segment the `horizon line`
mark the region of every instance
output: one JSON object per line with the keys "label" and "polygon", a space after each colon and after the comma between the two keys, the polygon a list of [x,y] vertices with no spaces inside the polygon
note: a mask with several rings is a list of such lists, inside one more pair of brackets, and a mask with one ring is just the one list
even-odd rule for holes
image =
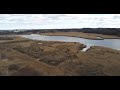
{"label": "horizon line", "polygon": [[[48,29],[84,29],[82,28],[36,28],[41,30],[45,29],[43,30]],[[20,29],[16,28],[18,29],[0,29],[1,30],[37,30],[32,28],[32,29],[27,28],[29,29],[26,29],[22,28],[24,29]],[[115,28],[113,27],[92,27],[95,28]],[[90,27],[83,27],[86,28],[92,28]],[[117,27],[116,29],[118,29]],[[120,27],[119,26],[119,28],[120,28]]]}

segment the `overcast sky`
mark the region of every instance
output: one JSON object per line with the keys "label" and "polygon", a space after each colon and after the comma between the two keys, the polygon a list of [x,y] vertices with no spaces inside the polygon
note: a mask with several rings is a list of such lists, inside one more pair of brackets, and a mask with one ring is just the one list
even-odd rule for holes
{"label": "overcast sky", "polygon": [[103,27],[110,28],[120,28],[120,14],[0,14],[0,30],[7,29],[42,29],[46,28],[44,29],[61,28],[99,28],[97,27],[105,28]]}

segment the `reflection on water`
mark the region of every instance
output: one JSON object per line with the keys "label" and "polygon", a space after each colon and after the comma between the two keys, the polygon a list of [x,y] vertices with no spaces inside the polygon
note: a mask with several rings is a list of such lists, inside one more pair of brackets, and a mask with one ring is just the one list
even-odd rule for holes
{"label": "reflection on water", "polygon": [[61,36],[48,36],[33,34],[29,35],[20,35],[23,37],[35,40],[39,40],[50,41],[57,41],[72,42],[77,42],[87,45],[87,48],[85,49],[83,49],[83,51],[88,49],[89,47],[94,46],[100,46],[107,47],[115,49],[120,50],[120,39],[111,39],[97,40],[93,40],[81,38],[75,37]]}

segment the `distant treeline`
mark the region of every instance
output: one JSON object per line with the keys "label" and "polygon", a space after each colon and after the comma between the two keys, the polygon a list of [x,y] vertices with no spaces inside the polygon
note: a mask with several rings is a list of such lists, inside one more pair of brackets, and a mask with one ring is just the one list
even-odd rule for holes
{"label": "distant treeline", "polygon": [[0,35],[7,35],[22,34],[37,34],[42,33],[53,32],[51,33],[58,32],[77,32],[92,33],[102,34],[109,35],[113,35],[120,36],[120,28],[84,28],[80,29],[34,29],[22,31],[17,32],[13,31],[8,31],[10,30],[5,31],[1,30],[3,31],[0,31]]}

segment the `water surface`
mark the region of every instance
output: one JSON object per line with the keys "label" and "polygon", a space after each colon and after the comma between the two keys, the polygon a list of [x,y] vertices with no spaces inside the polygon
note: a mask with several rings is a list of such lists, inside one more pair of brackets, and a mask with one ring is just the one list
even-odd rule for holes
{"label": "water surface", "polygon": [[33,34],[29,35],[20,35],[23,37],[34,40],[38,40],[49,41],[55,41],[70,42],[78,42],[86,45],[88,46],[84,49],[82,50],[85,51],[90,47],[93,46],[101,46],[111,48],[118,50],[120,50],[120,39],[111,39],[97,40],[93,40],[81,38],[75,37],[61,36],[48,36]]}

